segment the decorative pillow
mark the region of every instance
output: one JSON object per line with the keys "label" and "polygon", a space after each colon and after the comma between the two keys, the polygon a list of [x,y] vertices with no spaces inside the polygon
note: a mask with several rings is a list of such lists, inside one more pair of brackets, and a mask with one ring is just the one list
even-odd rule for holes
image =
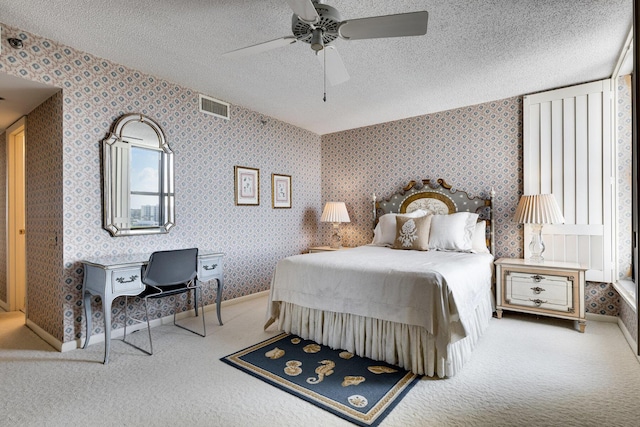
{"label": "decorative pillow", "polygon": [[429,250],[429,238],[431,222],[433,215],[427,215],[415,218],[402,216],[398,216],[396,219],[396,236],[393,248],[398,249]]}
{"label": "decorative pillow", "polygon": [[491,253],[487,247],[486,242],[486,221],[480,221],[476,223],[475,228],[472,239],[472,251],[476,253]]}
{"label": "decorative pillow", "polygon": [[468,251],[472,251],[472,239],[478,217],[478,214],[467,212],[460,212],[448,215],[434,215],[432,219],[429,240],[429,248],[437,250]]}
{"label": "decorative pillow", "polygon": [[384,246],[393,246],[396,236],[396,217],[400,216],[403,217],[416,217],[425,216],[427,212],[419,209],[418,210],[405,214],[401,214],[391,213],[381,216],[374,230],[374,238],[371,245]]}

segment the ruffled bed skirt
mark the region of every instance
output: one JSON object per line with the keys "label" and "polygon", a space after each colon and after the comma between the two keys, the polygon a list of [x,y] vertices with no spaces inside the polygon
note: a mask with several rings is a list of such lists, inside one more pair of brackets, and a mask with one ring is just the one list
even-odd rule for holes
{"label": "ruffled bed skirt", "polygon": [[349,314],[330,312],[298,306],[291,303],[280,302],[277,324],[279,329],[336,349],[343,349],[358,355],[400,366],[415,373],[432,377],[436,375],[442,378],[455,376],[468,360],[480,337],[487,328],[493,311],[490,292],[477,306],[468,326],[469,330],[466,337],[448,345],[446,354],[438,354],[436,347],[436,338],[422,327],[403,324]]}

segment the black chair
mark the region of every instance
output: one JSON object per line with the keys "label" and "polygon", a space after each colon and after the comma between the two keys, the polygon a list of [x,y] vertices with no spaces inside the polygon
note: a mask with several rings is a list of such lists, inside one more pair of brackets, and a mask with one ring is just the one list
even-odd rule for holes
{"label": "black chair", "polygon": [[[146,286],[144,291],[136,297],[143,298],[144,303],[150,350],[148,351],[126,340],[128,318],[128,296],[125,302],[125,324],[123,341],[141,350],[149,355],[153,354],[153,350],[149,320],[148,300],[162,298],[168,296],[173,296],[184,293],[193,292],[195,304],[195,313],[198,317],[198,299],[200,304],[202,315],[203,328],[201,333],[176,323],[176,316],[178,305],[178,298],[175,298],[176,305],[174,309],[173,318],[174,325],[201,336],[206,337],[205,319],[201,291],[196,279],[198,248],[176,250],[158,251],[151,255],[147,264],[143,267],[141,280]],[[137,323],[144,323],[144,320],[132,318]]]}

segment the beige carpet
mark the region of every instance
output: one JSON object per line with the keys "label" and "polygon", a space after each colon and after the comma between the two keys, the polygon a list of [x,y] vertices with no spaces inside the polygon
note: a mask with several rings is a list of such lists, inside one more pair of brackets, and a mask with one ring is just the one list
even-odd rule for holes
{"label": "beige carpet", "polygon": [[[21,316],[13,313],[0,313],[0,426],[15,426],[348,426],[352,424],[221,362],[219,358],[271,336],[277,332],[264,333],[261,327],[265,319],[266,297],[261,297],[238,304],[222,306],[224,326],[219,327],[213,311],[207,313],[208,337],[202,338],[170,325],[153,328],[155,355],[147,356],[117,340],[113,340],[110,365],[102,366],[103,343],[92,344],[88,349],[59,353],[42,341],[23,325]],[[444,380],[424,379],[417,384],[383,422],[380,426],[640,426],[640,366],[615,323],[588,322],[585,335],[578,333],[566,322],[505,313],[503,320],[493,319],[471,360],[457,377]]]}

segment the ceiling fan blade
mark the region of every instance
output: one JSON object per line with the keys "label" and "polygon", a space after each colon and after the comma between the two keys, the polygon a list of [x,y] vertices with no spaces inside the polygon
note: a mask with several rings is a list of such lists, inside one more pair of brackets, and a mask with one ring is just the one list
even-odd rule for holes
{"label": "ceiling fan blade", "polygon": [[292,36],[287,36],[285,37],[269,41],[246,47],[238,49],[222,54],[223,57],[232,58],[241,57],[259,53],[274,49],[295,43],[298,40]]}
{"label": "ceiling fan blade", "polygon": [[318,14],[311,0],[287,0],[288,4],[296,15],[302,20],[308,23],[317,23],[320,19]]}
{"label": "ceiling fan blade", "polygon": [[[335,86],[349,80],[350,77],[342,60],[337,50],[334,46],[325,46],[325,48],[317,52],[317,57],[321,64],[325,65],[325,73],[331,85]],[[325,61],[325,54],[326,56],[326,64]]]}
{"label": "ceiling fan blade", "polygon": [[411,36],[425,35],[427,31],[428,11],[416,12],[364,18],[343,21],[339,27],[338,32],[341,37],[348,40]]}

